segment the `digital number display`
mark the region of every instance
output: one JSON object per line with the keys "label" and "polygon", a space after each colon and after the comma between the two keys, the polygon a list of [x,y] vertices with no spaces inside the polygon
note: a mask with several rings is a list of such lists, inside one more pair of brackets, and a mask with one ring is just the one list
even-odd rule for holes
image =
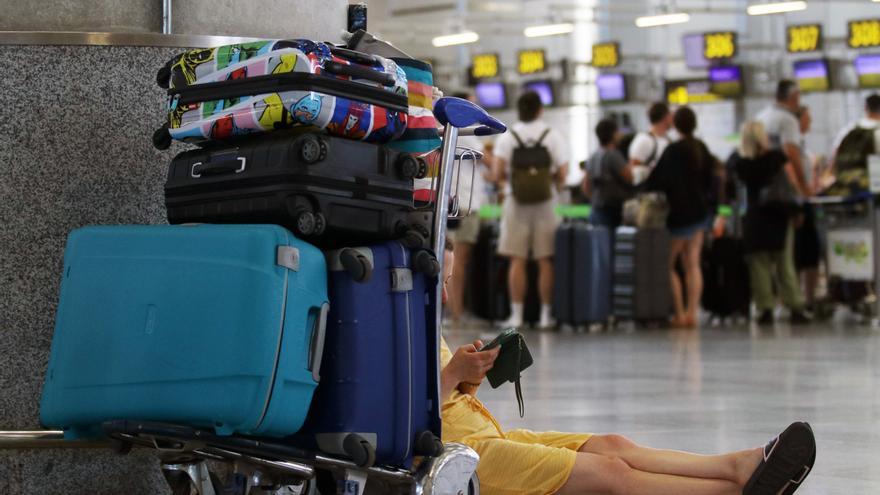
{"label": "digital number display", "polygon": [[606,68],[617,67],[620,62],[619,43],[615,42],[610,42],[608,43],[601,43],[593,45],[592,50],[592,66],[598,68]]}
{"label": "digital number display", "polygon": [[531,74],[543,72],[546,70],[546,62],[544,50],[537,49],[539,50],[523,50],[518,52],[518,74]]}
{"label": "digital number display", "polygon": [[822,43],[822,27],[818,24],[787,26],[787,51],[790,53],[797,53],[817,51],[821,49]]}
{"label": "digital number display", "polygon": [[472,57],[472,67],[471,74],[474,79],[484,79],[497,77],[500,72],[499,56],[496,54],[479,54]]}
{"label": "digital number display", "polygon": [[869,20],[859,20],[849,22],[848,46],[851,48],[873,47],[880,46],[880,19],[873,19]]}
{"label": "digital number display", "polygon": [[709,60],[728,59],[733,58],[737,52],[737,37],[735,32],[716,32],[704,34],[704,57]]}

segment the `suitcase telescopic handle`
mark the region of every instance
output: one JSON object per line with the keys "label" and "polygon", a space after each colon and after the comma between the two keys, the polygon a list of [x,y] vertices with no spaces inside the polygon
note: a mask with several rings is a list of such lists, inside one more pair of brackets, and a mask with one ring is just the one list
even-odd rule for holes
{"label": "suitcase telescopic handle", "polygon": [[199,162],[194,163],[191,167],[191,178],[199,178],[203,175],[218,175],[232,173],[240,173],[245,171],[247,163],[246,157],[237,157],[233,159],[207,163]]}
{"label": "suitcase telescopic handle", "polygon": [[312,308],[317,309],[317,313],[310,338],[309,353],[309,369],[315,382],[320,382],[320,371],[324,349],[326,334],[327,319],[329,311],[329,304],[325,302],[320,308]]}
{"label": "suitcase telescopic handle", "polygon": [[324,70],[330,73],[338,75],[348,76],[356,78],[369,80],[387,86],[393,86],[395,83],[395,77],[391,74],[356,65],[349,65],[334,61],[329,61],[324,64]]}

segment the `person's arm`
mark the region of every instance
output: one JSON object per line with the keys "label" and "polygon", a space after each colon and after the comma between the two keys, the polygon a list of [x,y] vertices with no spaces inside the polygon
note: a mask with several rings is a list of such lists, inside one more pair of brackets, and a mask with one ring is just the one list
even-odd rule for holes
{"label": "person's arm", "polygon": [[588,172],[584,174],[584,178],[582,182],[581,187],[583,193],[586,198],[591,198],[591,185],[590,176]]}
{"label": "person's arm", "polygon": [[566,180],[568,173],[568,164],[567,162],[560,165],[557,170],[556,177],[557,189],[564,189]]}
{"label": "person's arm", "polygon": [[496,183],[500,185],[504,183],[507,179],[507,175],[506,170],[507,164],[505,160],[500,157],[496,156],[492,167],[493,173],[493,177]]}
{"label": "person's arm", "polygon": [[644,163],[649,156],[651,150],[646,148],[648,141],[646,138],[645,134],[639,133],[633,139],[629,148],[629,166],[647,166],[648,164]]}
{"label": "person's arm", "polygon": [[795,179],[794,185],[800,192],[802,196],[807,197],[812,196],[812,189],[806,180],[806,176],[803,167],[803,159],[800,148],[798,145],[791,143],[785,143],[783,147],[785,153],[788,158],[790,166],[793,168],[792,173]]}
{"label": "person's arm", "polygon": [[446,366],[441,371],[441,397],[443,401],[447,400],[460,385],[465,385],[469,393],[475,393],[476,389],[485,377],[486,373],[491,369],[501,349],[499,348],[481,352],[477,351],[483,344],[479,339],[470,344],[459,347]]}

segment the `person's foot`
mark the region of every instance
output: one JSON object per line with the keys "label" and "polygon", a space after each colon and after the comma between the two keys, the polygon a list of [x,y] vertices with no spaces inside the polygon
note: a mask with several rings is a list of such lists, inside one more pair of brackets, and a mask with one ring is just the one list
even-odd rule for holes
{"label": "person's foot", "polygon": [[557,324],[556,320],[552,316],[542,315],[538,324],[538,329],[551,329],[556,328]]}
{"label": "person's foot", "polygon": [[801,325],[808,324],[813,320],[808,316],[807,316],[803,310],[792,310],[790,317],[790,324],[795,325]]}
{"label": "person's foot", "polygon": [[760,325],[772,325],[774,322],[774,318],[772,310],[766,310],[762,312],[756,322]]}
{"label": "person's foot", "polygon": [[789,495],[794,493],[800,486],[811,470],[815,461],[816,447],[815,437],[809,424],[802,422],[795,422],[778,436],[771,440],[761,451],[761,460],[743,487],[742,495]]}
{"label": "person's foot", "polygon": [[670,321],[670,325],[672,328],[676,328],[680,329],[685,328],[689,328],[689,321],[687,316],[681,315],[675,315]]}
{"label": "person's foot", "polygon": [[736,454],[735,463],[736,476],[735,480],[741,488],[747,483],[763,459],[763,450],[761,447],[740,452]]}
{"label": "person's foot", "polygon": [[519,328],[523,326],[523,321],[521,318],[517,318],[512,316],[505,320],[496,322],[494,326],[501,328]]}

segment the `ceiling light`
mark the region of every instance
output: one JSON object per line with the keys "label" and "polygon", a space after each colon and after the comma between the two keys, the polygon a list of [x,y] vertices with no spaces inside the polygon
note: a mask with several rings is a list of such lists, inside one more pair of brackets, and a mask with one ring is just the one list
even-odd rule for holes
{"label": "ceiling light", "polygon": [[808,7],[806,1],[799,0],[797,1],[789,1],[760,4],[755,4],[748,6],[747,11],[749,15],[763,15],[784,13],[804,10]]}
{"label": "ceiling light", "polygon": [[479,40],[479,35],[475,32],[467,31],[459,33],[439,36],[432,39],[432,43],[434,47],[443,47],[464,44],[473,43]]}
{"label": "ceiling light", "polygon": [[635,24],[639,27],[645,28],[646,27],[652,27],[689,22],[690,18],[689,14],[685,13],[672,13],[670,14],[665,14],[639,17],[635,20]]}
{"label": "ceiling light", "polygon": [[537,37],[557,35],[567,34],[574,31],[574,24],[570,23],[561,23],[557,24],[551,24],[526,27],[523,34],[527,37]]}

